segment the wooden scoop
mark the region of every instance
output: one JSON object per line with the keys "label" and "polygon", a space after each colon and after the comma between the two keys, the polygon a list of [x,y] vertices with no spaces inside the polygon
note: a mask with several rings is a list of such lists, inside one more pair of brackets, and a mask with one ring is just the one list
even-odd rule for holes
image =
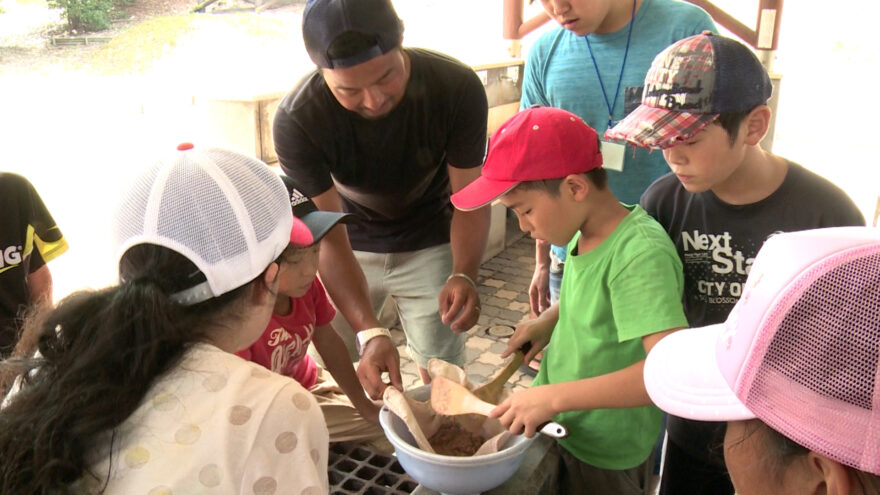
{"label": "wooden scoop", "polygon": [[523,362],[524,358],[523,352],[518,350],[514,353],[512,358],[508,363],[498,374],[485,384],[473,390],[473,395],[479,399],[492,404],[497,404],[501,393],[506,383]]}
{"label": "wooden scoop", "polygon": [[523,362],[524,356],[531,348],[531,344],[527,341],[514,353],[510,362],[494,377],[487,383],[473,390],[473,394],[478,398],[486,402],[493,404],[498,404],[500,396],[505,384],[517,370]]}
{"label": "wooden scoop", "polygon": [[[464,386],[440,376],[433,379],[431,385],[431,405],[437,413],[451,416],[465,414],[478,414],[486,416],[493,410],[495,406],[478,398]],[[540,432],[551,437],[560,438],[567,436],[567,428],[555,422],[548,422],[541,425]]]}

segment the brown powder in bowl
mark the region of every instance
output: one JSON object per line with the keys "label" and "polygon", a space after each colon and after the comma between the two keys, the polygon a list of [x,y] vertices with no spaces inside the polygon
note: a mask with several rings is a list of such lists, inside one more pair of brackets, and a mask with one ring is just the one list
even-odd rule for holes
{"label": "brown powder in bowl", "polygon": [[472,433],[464,429],[457,423],[451,419],[444,422],[436,432],[429,438],[429,442],[436,452],[441,455],[458,456],[472,456],[486,440],[480,436]]}

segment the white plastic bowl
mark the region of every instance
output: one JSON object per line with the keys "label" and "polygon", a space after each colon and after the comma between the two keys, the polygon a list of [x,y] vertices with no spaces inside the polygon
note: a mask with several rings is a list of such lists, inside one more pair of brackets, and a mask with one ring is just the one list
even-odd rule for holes
{"label": "white plastic bowl", "polygon": [[[383,405],[379,415],[379,420],[387,438],[394,447],[399,461],[404,470],[416,481],[425,487],[449,495],[463,495],[476,494],[495,488],[511,477],[519,467],[526,451],[532,440],[521,435],[511,436],[502,450],[491,454],[467,457],[448,456],[430,453],[419,448],[403,421]],[[428,400],[430,393],[430,386],[422,386],[407,392],[409,396],[417,400]]]}

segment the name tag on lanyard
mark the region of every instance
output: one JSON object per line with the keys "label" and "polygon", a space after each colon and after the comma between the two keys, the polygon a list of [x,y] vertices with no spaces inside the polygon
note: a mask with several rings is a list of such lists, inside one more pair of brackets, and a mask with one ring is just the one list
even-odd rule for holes
{"label": "name tag on lanyard", "polygon": [[[587,46],[593,66],[595,70],[598,83],[601,89],[608,113],[608,128],[612,128],[615,123],[612,120],[612,116],[621,87],[623,75],[631,39],[636,11],[637,1],[633,0],[632,11],[623,58],[617,80],[617,85],[614,89],[613,97],[609,100],[599,69],[588,35],[583,36]],[[601,145],[601,151],[603,159],[603,167],[608,170],[623,172],[624,160],[625,146],[617,143],[603,141]]]}
{"label": "name tag on lanyard", "polygon": [[603,168],[620,172],[622,172],[624,167],[625,145],[612,142],[602,141],[601,146],[601,152],[603,159]]}

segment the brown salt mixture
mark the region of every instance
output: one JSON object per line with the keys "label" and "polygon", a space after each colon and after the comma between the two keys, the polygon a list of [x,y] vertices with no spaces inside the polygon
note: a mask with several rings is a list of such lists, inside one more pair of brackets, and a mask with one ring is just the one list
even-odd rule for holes
{"label": "brown salt mixture", "polygon": [[429,438],[429,442],[436,452],[441,455],[460,456],[472,456],[486,440],[479,436],[463,428],[453,420],[449,420],[443,422],[439,429]]}

